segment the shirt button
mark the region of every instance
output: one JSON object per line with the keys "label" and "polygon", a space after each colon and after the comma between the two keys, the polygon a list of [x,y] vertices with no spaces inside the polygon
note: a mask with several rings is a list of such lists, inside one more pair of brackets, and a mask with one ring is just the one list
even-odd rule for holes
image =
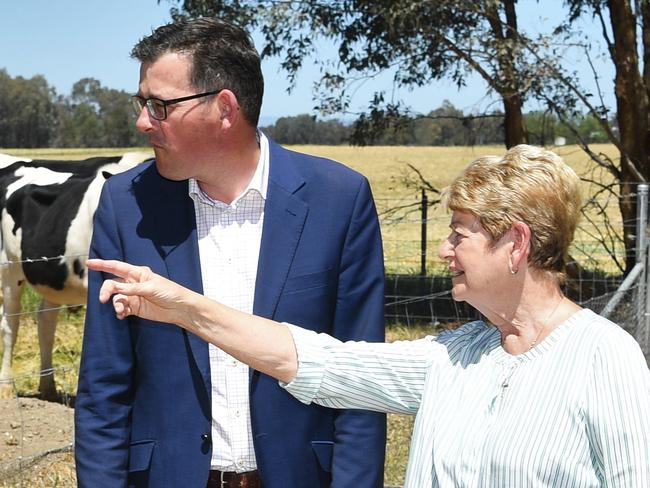
{"label": "shirt button", "polygon": [[205,433],[201,435],[201,438],[202,442],[206,443],[210,443],[211,441],[210,436],[207,434]]}

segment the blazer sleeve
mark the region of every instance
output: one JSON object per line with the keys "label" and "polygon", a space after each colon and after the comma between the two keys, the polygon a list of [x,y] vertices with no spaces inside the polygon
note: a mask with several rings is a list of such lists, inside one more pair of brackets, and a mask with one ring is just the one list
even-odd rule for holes
{"label": "blazer sleeve", "polygon": [[[75,407],[75,455],[79,487],[123,487],[127,486],[130,428],[130,415],[132,400],[132,382],[133,358],[128,320],[117,320],[110,304],[100,304],[98,298],[99,290],[105,277],[102,273],[90,271],[89,275],[87,307],[77,395]],[[104,185],[98,208],[95,214],[90,256],[108,259],[123,259],[118,238],[116,216],[107,186]]]}
{"label": "blazer sleeve", "polygon": [[[362,177],[355,201],[345,240],[340,270],[335,316],[332,332],[334,336],[343,341],[350,340],[374,342],[384,341],[384,268],[382,244],[377,213],[368,181]],[[332,487],[383,487],[383,475],[385,456],[386,428],[386,414],[359,410],[343,410],[338,413],[335,422],[335,432],[332,471]]]}

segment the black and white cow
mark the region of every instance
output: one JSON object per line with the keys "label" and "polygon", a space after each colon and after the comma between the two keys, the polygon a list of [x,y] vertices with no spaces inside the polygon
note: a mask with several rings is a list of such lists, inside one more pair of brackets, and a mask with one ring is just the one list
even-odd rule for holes
{"label": "black and white cow", "polygon": [[26,282],[42,297],[38,315],[38,332],[42,371],[39,386],[41,398],[50,399],[57,397],[52,370],[52,351],[59,306],[84,304],[86,299],[87,279],[85,264],[92,233],[92,221],[103,183],[109,176],[126,170],[149,158],[146,153],[127,153],[117,157],[98,157],[77,161],[27,160],[0,153],[0,275],[2,283],[3,302],[0,332],[3,338],[4,348],[0,373],[0,397],[13,396],[11,361],[18,330],[21,307],[21,296]]}

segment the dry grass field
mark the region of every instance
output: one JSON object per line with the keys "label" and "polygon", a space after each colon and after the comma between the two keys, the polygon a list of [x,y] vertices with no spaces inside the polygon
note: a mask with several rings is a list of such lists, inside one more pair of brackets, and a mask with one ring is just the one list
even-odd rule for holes
{"label": "dry grass field", "polygon": [[[387,273],[409,273],[419,272],[421,253],[420,240],[421,232],[419,204],[421,198],[416,174],[408,165],[415,167],[430,185],[439,190],[448,185],[463,168],[476,158],[487,155],[502,155],[506,150],[501,146],[450,147],[406,147],[400,146],[368,147],[316,146],[294,146],[293,149],[338,160],[365,175],[371,183],[381,221]],[[437,253],[438,245],[448,232],[449,217],[438,205],[429,209],[427,229],[428,236],[427,269],[434,272],[442,272]],[[593,165],[581,149],[575,146],[549,147],[559,154],[581,177],[607,183],[611,182],[611,176],[601,170],[594,170]],[[571,253],[587,267],[597,266],[608,271],[617,271],[606,255],[592,243],[591,229],[586,225],[579,231],[575,241],[588,250]],[[616,201],[609,198],[607,214],[611,220],[621,223]],[[591,150],[614,158],[617,150],[611,145],[594,145]],[[583,198],[593,194],[594,186],[584,182]],[[407,207],[407,209],[393,213],[388,210],[398,207]],[[596,222],[601,222],[604,217],[595,215]],[[436,194],[428,194],[429,201],[436,198]],[[618,246],[615,251],[621,254],[625,251]]]}
{"label": "dry grass field", "polygon": [[[442,189],[472,160],[486,154],[503,154],[503,147],[366,147],[362,148],[319,146],[297,146],[292,149],[335,159],[342,162],[365,175],[371,183],[379,211],[383,215],[382,226],[388,272],[412,272],[419,267],[420,214],[416,212],[409,215],[406,210],[385,218],[387,209],[419,202],[420,194],[417,188],[407,185],[406,181],[413,178],[413,172],[409,171],[408,164],[413,165],[433,187]],[[65,374],[57,375],[58,387],[74,397],[83,325],[83,311],[63,313],[59,322],[54,351],[54,366],[66,368]],[[17,478],[3,479],[0,471],[0,488],[7,488],[11,486],[68,487],[76,486],[70,453],[61,453],[29,468]],[[38,379],[30,374],[38,370],[38,347],[33,316],[27,315],[23,320],[14,360],[14,370],[21,378],[16,385],[20,396],[35,395]],[[386,484],[402,485],[413,419],[405,416],[390,415],[389,420],[389,433],[386,469]],[[6,153],[34,158],[57,159],[79,159],[100,155],[113,155],[142,148],[133,149],[1,150]],[[448,216],[435,206],[429,213],[430,222],[428,227],[431,253],[428,264],[430,270],[440,269],[435,249],[447,232]],[[580,175],[587,175],[589,169],[586,158],[578,148],[570,146],[555,148]],[[388,332],[389,340],[420,337],[432,331],[427,328],[409,328],[393,327]],[[36,297],[28,294],[23,305],[28,310],[36,310]],[[614,149],[608,145],[594,148],[608,154],[614,154]],[[594,175],[598,178],[607,180],[605,175]],[[3,443],[7,439],[0,439],[0,451]],[[612,217],[618,217],[614,211]]]}
{"label": "dry grass field", "polygon": [[[382,223],[382,231],[387,272],[408,274],[418,272],[420,268],[421,250],[420,238],[421,234],[420,192],[416,174],[409,166],[416,168],[430,185],[439,190],[443,189],[472,160],[488,154],[501,155],[505,150],[502,146],[440,147],[371,146],[367,147],[332,146],[290,146],[291,149],[337,160],[365,175],[371,184]],[[441,239],[447,236],[449,217],[438,205],[429,208],[427,231],[427,269],[431,272],[441,272],[441,267],[436,252]],[[146,148],[119,148],[115,149],[75,149],[1,150],[12,154],[49,159],[64,158],[80,159],[91,156],[119,154],[129,150],[147,151]],[[604,172],[593,172],[593,166],[581,149],[575,146],[550,147],[559,154],[582,176],[608,183],[610,176]],[[589,260],[595,260],[591,265],[596,265],[608,271],[617,271],[606,255],[599,256],[588,229],[582,229],[576,238],[586,250],[575,253],[587,266]],[[616,151],[612,145],[594,145],[591,150],[614,157]],[[616,201],[609,201],[607,215],[613,219],[620,222]],[[593,187],[584,183],[584,196],[593,194]],[[428,193],[428,199],[433,200],[438,196]],[[390,209],[405,207],[392,213]],[[616,253],[622,253],[623,249],[617,248]]]}
{"label": "dry grass field", "polygon": [[[382,223],[387,272],[408,274],[419,271],[421,251],[421,235],[420,192],[416,174],[408,165],[415,167],[430,185],[440,190],[450,183],[468,163],[480,156],[504,154],[503,146],[438,147],[372,146],[368,147],[326,146],[290,146],[291,149],[337,160],[365,175],[370,181]],[[7,149],[2,152],[34,158],[55,159],[59,158],[76,159],[101,155],[113,155],[128,151],[148,151],[148,148],[130,148],[100,149]],[[436,251],[441,239],[447,235],[449,216],[436,205],[429,209],[427,230],[428,236],[427,269],[434,272],[441,270]],[[560,146],[549,148],[559,153],[580,175],[608,183],[611,177],[604,172],[593,172],[593,166],[581,149],[575,146]],[[577,252],[579,259],[585,260],[594,259],[591,244],[584,244],[592,240],[584,230],[581,238],[580,233],[576,239],[588,247],[587,252]],[[612,145],[594,145],[591,150],[614,157],[616,151]],[[595,264],[609,271],[615,271],[607,256],[599,257],[596,250]],[[607,213],[610,218],[620,221],[616,202],[610,200]],[[593,194],[593,187],[584,183],[584,196]],[[436,198],[436,194],[428,194],[430,201]],[[393,212],[389,210],[401,207],[406,208]],[[622,253],[623,249],[617,248],[615,252]]]}

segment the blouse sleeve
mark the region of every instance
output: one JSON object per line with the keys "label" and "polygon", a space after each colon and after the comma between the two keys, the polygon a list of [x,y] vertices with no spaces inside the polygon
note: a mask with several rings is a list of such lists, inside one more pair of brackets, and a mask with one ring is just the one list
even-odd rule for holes
{"label": "blouse sleeve", "polygon": [[650,372],[639,346],[629,334],[619,329],[618,334],[610,334],[599,346],[595,354],[590,382],[586,390],[586,414],[587,431],[592,447],[592,454],[596,469],[601,473],[604,487],[650,487]]}
{"label": "blouse sleeve", "polygon": [[424,386],[436,345],[433,337],[412,341],[404,341],[389,343],[343,342],[329,336],[289,325],[298,355],[298,373],[290,384],[281,384],[287,391],[304,403],[314,403],[333,408],[358,408],[378,411],[415,414],[419,408]]}

